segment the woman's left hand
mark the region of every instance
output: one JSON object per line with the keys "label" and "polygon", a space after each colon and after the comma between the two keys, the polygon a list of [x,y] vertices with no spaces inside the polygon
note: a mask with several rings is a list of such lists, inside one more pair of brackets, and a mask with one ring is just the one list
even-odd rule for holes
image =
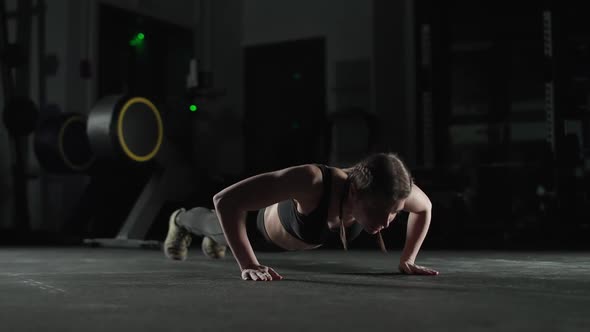
{"label": "woman's left hand", "polygon": [[402,274],[415,275],[438,275],[439,273],[438,271],[434,270],[421,266],[417,265],[412,262],[408,261],[402,261],[399,265],[399,270]]}

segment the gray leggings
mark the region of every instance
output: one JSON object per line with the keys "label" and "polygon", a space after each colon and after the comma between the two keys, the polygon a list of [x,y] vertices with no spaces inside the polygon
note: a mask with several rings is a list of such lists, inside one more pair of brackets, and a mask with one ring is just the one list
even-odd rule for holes
{"label": "gray leggings", "polygon": [[[193,234],[200,236],[205,236],[209,237],[219,244],[227,245],[227,241],[225,237],[220,223],[214,210],[202,207],[196,207],[192,209],[181,213],[177,216],[177,223],[187,229]],[[264,208],[259,211],[252,211],[247,213],[246,224],[247,234],[253,249],[257,251],[262,251],[277,252],[285,250],[272,242],[269,237],[264,226]]]}
{"label": "gray leggings", "polygon": [[[177,216],[177,223],[197,236],[205,236],[209,237],[219,244],[227,245],[227,242],[216,214],[213,210],[202,207],[196,207],[181,213]],[[257,211],[248,212],[246,220],[246,226],[248,237],[254,250],[276,252],[285,250],[272,242],[269,237],[264,226],[264,209]],[[347,241],[350,242],[359,236],[363,229],[363,227],[356,223],[347,229]]]}
{"label": "gray leggings", "polygon": [[177,217],[177,224],[185,228],[197,236],[206,236],[211,238],[216,242],[225,245],[227,245],[225,237],[222,228],[214,211],[210,209],[202,207],[197,207],[181,213]]}

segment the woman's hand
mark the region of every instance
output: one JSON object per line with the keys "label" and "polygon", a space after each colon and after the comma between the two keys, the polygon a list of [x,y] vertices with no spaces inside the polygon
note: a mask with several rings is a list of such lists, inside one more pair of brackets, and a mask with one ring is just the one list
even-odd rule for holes
{"label": "woman's hand", "polygon": [[415,275],[438,275],[439,273],[440,272],[421,266],[415,265],[413,262],[409,261],[402,261],[399,265],[399,270],[402,274]]}
{"label": "woman's hand", "polygon": [[242,269],[241,276],[242,280],[265,281],[281,280],[284,278],[271,268],[263,265],[255,265],[257,266],[252,266]]}

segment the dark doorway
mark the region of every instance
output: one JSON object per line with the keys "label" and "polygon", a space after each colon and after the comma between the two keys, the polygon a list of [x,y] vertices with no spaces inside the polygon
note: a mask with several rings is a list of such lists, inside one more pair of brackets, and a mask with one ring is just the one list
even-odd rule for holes
{"label": "dark doorway", "polygon": [[133,95],[139,95],[153,99],[163,103],[177,103],[178,99],[184,98],[184,94],[190,59],[193,57],[193,33],[191,29],[155,19],[132,12],[106,5],[100,5],[98,94],[99,98],[106,95],[126,93]]}
{"label": "dark doorway", "polygon": [[249,174],[312,162],[326,162],[324,143],[327,136],[325,121],[326,115],[325,88],[325,38],[307,39],[245,47],[245,169]]}

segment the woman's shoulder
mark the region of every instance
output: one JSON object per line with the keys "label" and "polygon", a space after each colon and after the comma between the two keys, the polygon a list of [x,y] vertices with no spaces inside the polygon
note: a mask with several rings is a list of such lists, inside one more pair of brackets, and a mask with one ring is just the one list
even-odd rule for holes
{"label": "woman's shoulder", "polygon": [[292,179],[298,183],[293,185],[300,187],[306,187],[300,194],[293,198],[303,206],[306,211],[310,206],[314,206],[321,196],[323,189],[323,172],[321,166],[318,164],[309,163],[290,167],[288,169],[289,171],[299,173],[299,176]]}
{"label": "woman's shoulder", "polygon": [[[317,163],[309,164],[302,165],[306,170],[311,178],[313,178],[313,183],[316,185],[322,185],[327,182],[332,183],[336,180],[347,177],[346,173],[346,169],[341,168],[325,164]],[[329,179],[326,177],[330,177]]]}
{"label": "woman's shoulder", "polygon": [[[345,170],[337,167],[324,164],[314,163],[307,164],[302,164],[297,166],[293,166],[286,169],[290,172],[295,172],[299,174],[299,176],[292,179],[295,181],[304,181],[310,188],[310,193],[316,193],[319,197],[323,193],[324,185],[327,183],[335,184],[340,182],[347,177]],[[325,177],[331,177],[328,179]]]}
{"label": "woman's shoulder", "polygon": [[321,183],[322,173],[321,164],[313,164],[303,164],[290,167],[283,169],[282,171],[296,172],[301,176],[299,177],[305,178],[314,183],[320,181]]}
{"label": "woman's shoulder", "polygon": [[284,176],[289,179],[288,184],[290,186],[302,189],[307,193],[311,193],[315,192],[317,188],[321,188],[323,181],[323,171],[317,164],[313,164],[303,164],[289,167],[273,172],[278,176]]}

